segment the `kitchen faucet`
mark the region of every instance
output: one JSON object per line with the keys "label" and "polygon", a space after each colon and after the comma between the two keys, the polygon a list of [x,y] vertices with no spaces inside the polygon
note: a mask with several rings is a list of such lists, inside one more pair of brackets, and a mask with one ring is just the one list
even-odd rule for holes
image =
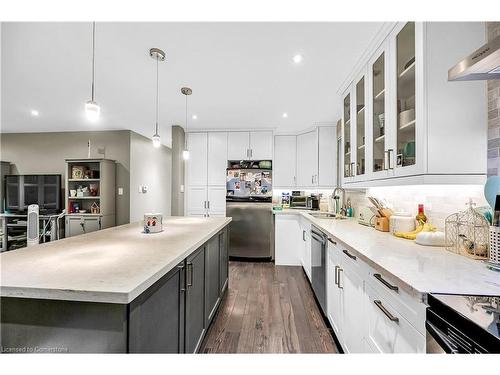
{"label": "kitchen faucet", "polygon": [[[344,207],[345,197],[345,189],[344,189],[340,187],[336,187],[332,193],[332,197],[335,203],[335,213],[338,214],[346,216],[346,208]],[[339,191],[341,195],[340,197],[339,195]]]}

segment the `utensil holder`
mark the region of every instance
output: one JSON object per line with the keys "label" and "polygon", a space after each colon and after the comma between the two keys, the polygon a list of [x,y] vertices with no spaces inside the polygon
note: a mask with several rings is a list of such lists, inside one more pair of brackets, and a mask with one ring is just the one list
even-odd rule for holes
{"label": "utensil holder", "polygon": [[490,226],[489,229],[489,238],[490,242],[489,251],[489,262],[498,265],[496,266],[500,266],[500,227],[494,226]]}

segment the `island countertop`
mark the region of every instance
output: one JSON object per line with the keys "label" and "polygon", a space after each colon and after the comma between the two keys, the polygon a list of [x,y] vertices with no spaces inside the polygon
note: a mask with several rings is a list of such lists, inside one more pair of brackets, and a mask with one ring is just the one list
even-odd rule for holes
{"label": "island countertop", "polygon": [[0,296],[5,297],[13,297],[98,302],[128,304],[222,229],[229,224],[231,218],[168,217],[164,220],[163,233],[143,234],[141,223],[128,224],[40,245],[6,252],[0,254]]}

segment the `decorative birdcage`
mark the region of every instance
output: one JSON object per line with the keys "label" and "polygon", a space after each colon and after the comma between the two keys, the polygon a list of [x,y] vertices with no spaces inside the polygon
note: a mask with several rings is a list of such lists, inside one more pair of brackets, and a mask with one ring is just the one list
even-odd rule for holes
{"label": "decorative birdcage", "polygon": [[475,259],[488,259],[489,249],[489,223],[483,215],[474,209],[474,204],[471,199],[468,204],[469,207],[465,210],[448,216],[445,222],[446,250]]}

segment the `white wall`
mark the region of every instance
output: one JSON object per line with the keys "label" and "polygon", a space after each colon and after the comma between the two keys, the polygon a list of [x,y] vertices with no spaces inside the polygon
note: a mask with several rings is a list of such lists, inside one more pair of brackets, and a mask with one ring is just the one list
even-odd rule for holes
{"label": "white wall", "polygon": [[[161,213],[165,216],[171,215],[171,190],[172,168],[172,154],[171,149],[164,146],[158,148],[154,148],[150,139],[142,136],[132,131],[130,139],[130,222],[142,221],[144,213],[152,212]],[[147,186],[147,193],[139,193],[139,186]]]}

